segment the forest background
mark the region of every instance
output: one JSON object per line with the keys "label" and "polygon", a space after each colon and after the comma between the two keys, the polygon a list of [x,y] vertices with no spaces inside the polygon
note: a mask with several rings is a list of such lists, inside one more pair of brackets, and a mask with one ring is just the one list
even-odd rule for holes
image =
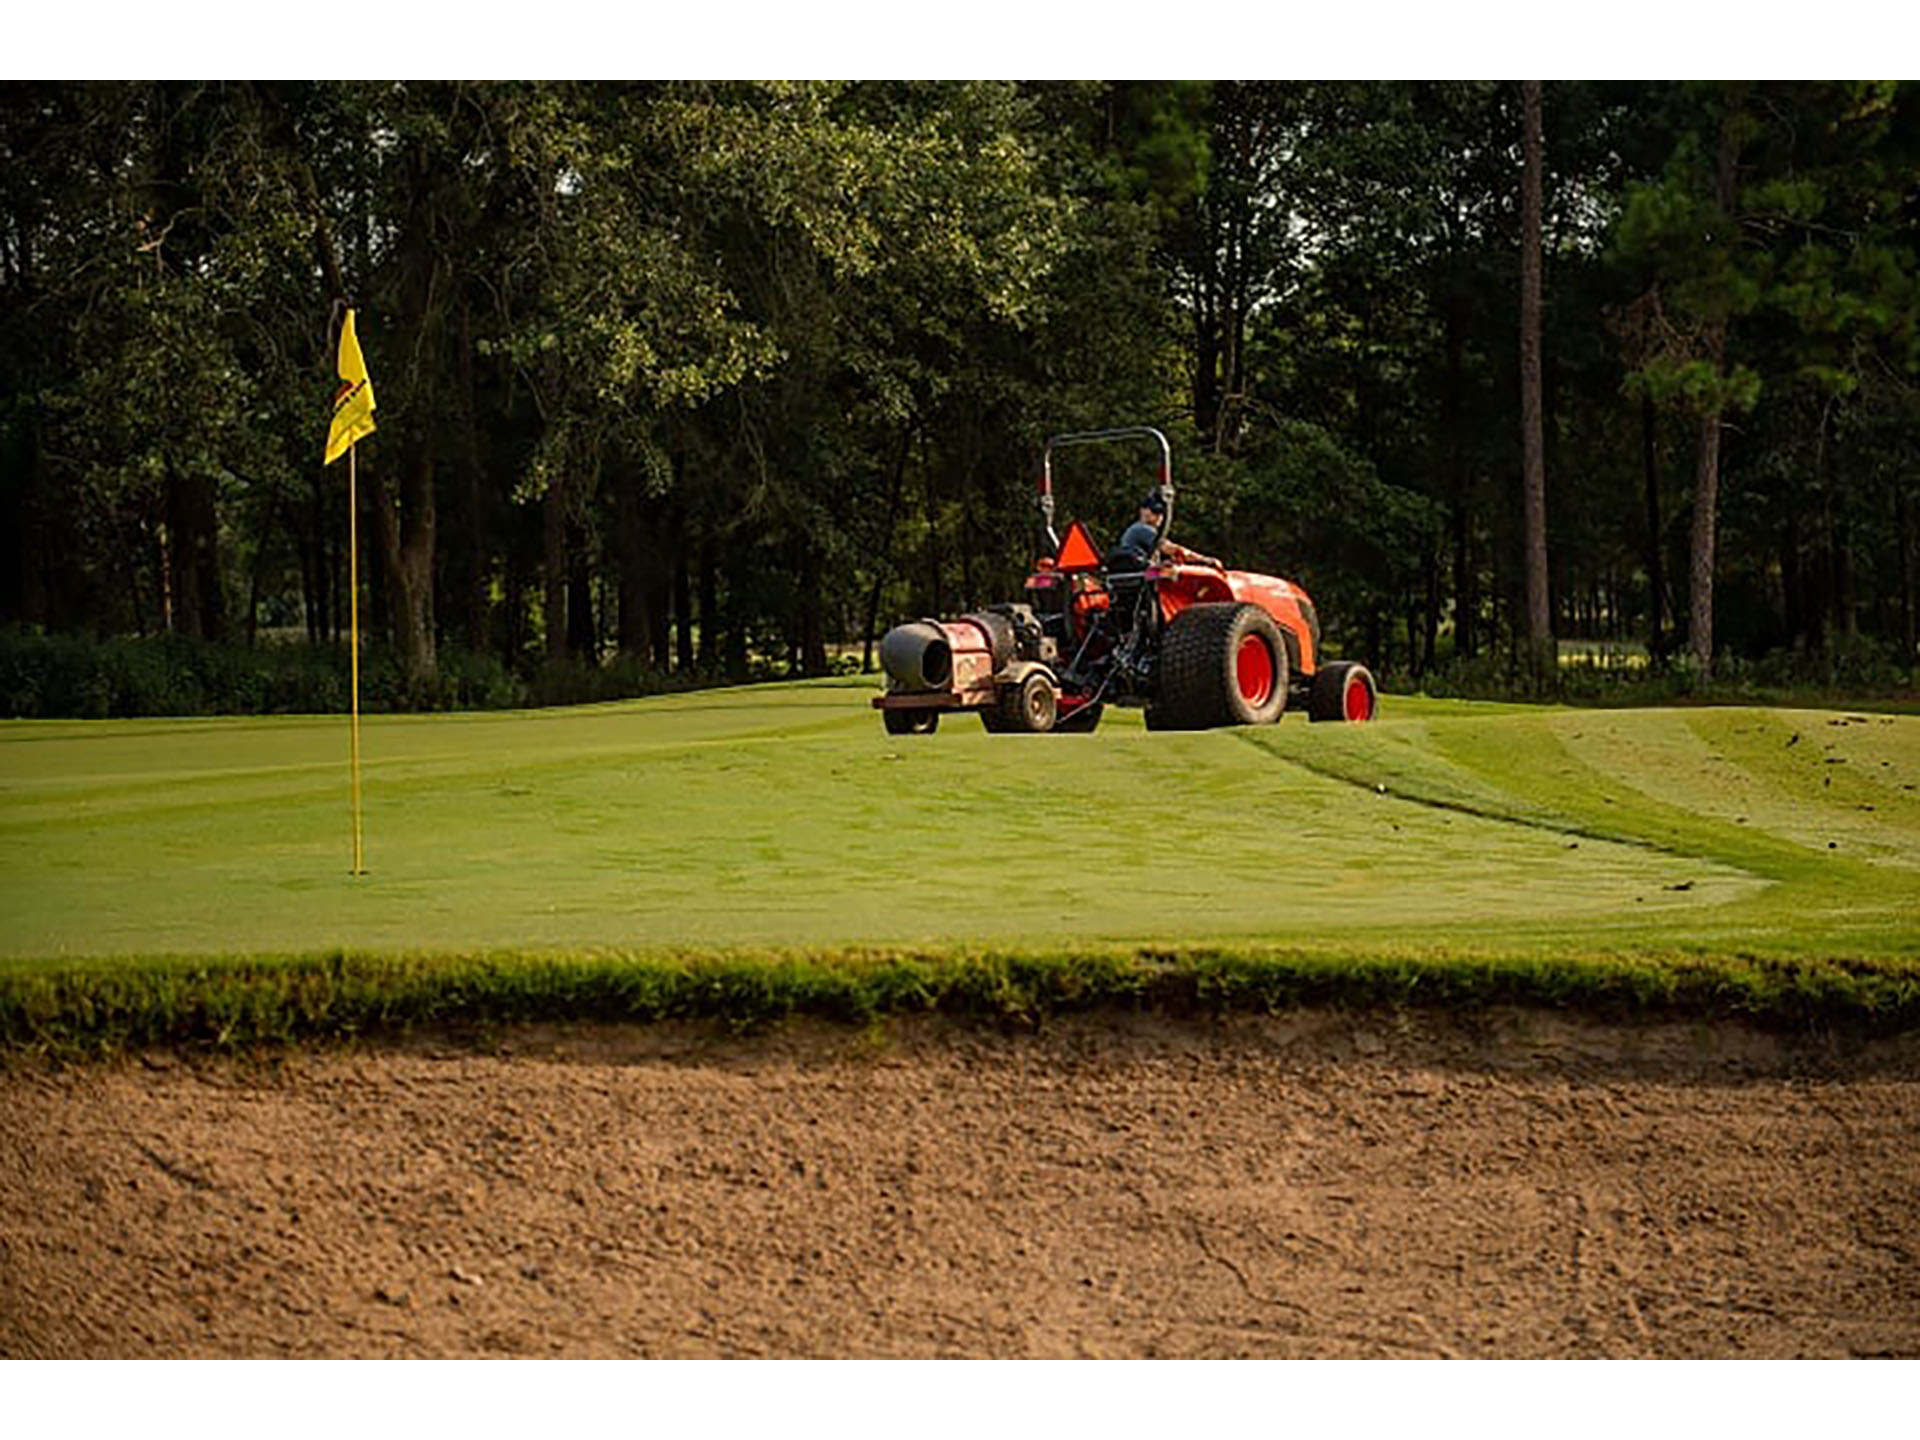
{"label": "forest background", "polygon": [[[1920,460],[1920,86],[1907,82],[1225,82],[489,83],[27,81],[0,91],[0,689],[12,715],[345,709],[346,466],[321,467],[340,303],[350,300],[380,403],[378,433],[358,448],[370,700],[392,708],[564,701],[863,666],[894,621],[1014,597],[1040,543],[1033,486],[1048,433],[1147,422],[1173,437],[1182,541],[1304,583],[1338,653],[1369,660],[1387,683],[1450,694],[1565,687],[1569,671],[1529,665],[1541,628],[1675,688],[1752,680],[1898,689],[1916,664],[1916,465]],[[1060,470],[1066,505],[1110,539],[1151,477],[1150,457]],[[1523,273],[1538,254],[1538,346]],[[1546,497],[1531,545],[1524,480]],[[1538,393],[1538,449],[1526,442],[1530,376]]]}

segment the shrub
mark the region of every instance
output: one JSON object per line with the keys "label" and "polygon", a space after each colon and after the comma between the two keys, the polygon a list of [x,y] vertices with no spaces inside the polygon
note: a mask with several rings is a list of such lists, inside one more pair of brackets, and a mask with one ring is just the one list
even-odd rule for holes
{"label": "shrub", "polygon": [[[113,718],[223,714],[334,714],[348,710],[351,682],[346,646],[314,647],[303,642],[209,643],[173,636],[103,638],[49,635],[0,629],[0,718]],[[433,711],[551,706],[625,699],[719,683],[712,678],[665,674],[633,656],[598,664],[579,659],[540,662],[528,677],[518,674],[496,655],[449,646],[439,649],[435,676],[420,682],[409,681],[399,655],[387,647],[366,646],[360,656],[360,706],[366,712]]]}
{"label": "shrub", "polygon": [[1730,651],[1717,656],[1713,680],[1703,682],[1684,651],[1664,663],[1613,664],[1607,655],[1563,660],[1550,693],[1535,693],[1523,662],[1503,651],[1449,661],[1418,677],[1400,676],[1388,680],[1384,688],[1439,698],[1510,701],[1536,699],[1592,706],[1650,706],[1675,703],[1815,704],[1871,699],[1912,700],[1919,676],[1901,664],[1896,651],[1867,637],[1839,637],[1818,651],[1778,650],[1752,660]]}

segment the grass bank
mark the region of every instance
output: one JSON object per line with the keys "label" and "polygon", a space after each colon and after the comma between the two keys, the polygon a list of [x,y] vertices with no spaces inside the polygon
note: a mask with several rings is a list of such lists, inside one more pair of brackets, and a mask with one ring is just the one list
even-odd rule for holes
{"label": "grass bank", "polygon": [[742,1031],[801,1016],[865,1025],[896,1016],[934,1015],[1029,1028],[1061,1014],[1109,1008],[1193,1017],[1269,1013],[1306,1005],[1461,1013],[1500,1004],[1568,1010],[1625,1021],[1728,1018],[1771,1029],[1878,1036],[1920,1026],[1920,966],[1868,965],[1736,955],[1603,955],[1341,954],[1201,947],[1047,953],[945,951],[559,955],[508,953],[478,957],[343,955],[275,958],[220,965],[182,958],[19,967],[0,974],[0,1051],[65,1059],[108,1056],[153,1046],[232,1050],[396,1036],[423,1029],[485,1030],[490,1027],[546,1022],[700,1020]]}

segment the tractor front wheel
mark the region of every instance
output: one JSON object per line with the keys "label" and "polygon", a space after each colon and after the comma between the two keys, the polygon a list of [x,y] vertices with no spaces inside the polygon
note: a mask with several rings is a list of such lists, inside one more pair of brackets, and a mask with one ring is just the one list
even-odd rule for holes
{"label": "tractor front wheel", "polygon": [[1244,603],[1197,604],[1180,613],[1167,628],[1160,655],[1160,694],[1147,712],[1148,727],[1157,731],[1275,723],[1284,711],[1289,687],[1288,655],[1278,624],[1260,607]]}
{"label": "tractor front wheel", "polygon": [[937,730],[939,721],[939,710],[931,708],[887,708],[882,710],[884,726],[888,735],[908,735],[931,734]]}
{"label": "tractor front wheel", "polygon": [[1340,661],[1323,665],[1313,678],[1309,710],[1311,719],[1316,722],[1333,721],[1364,722],[1372,720],[1378,713],[1377,688],[1369,670],[1360,663]]}

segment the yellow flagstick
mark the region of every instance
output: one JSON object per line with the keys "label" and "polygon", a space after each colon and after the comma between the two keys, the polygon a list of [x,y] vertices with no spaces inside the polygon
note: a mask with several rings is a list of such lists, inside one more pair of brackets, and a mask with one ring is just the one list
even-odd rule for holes
{"label": "yellow flagstick", "polygon": [[353,445],[349,445],[350,647],[351,730],[350,757],[353,827],[353,875],[365,875],[363,857],[360,763],[358,651],[357,510],[357,464]]}
{"label": "yellow flagstick", "polygon": [[354,311],[347,307],[339,330],[337,368],[341,384],[335,396],[323,464],[331,464],[344,453],[349,461],[350,653],[351,718],[350,757],[353,827],[353,875],[365,874],[363,851],[359,727],[357,523],[357,467],[355,449],[358,440],[375,431],[373,389],[356,335]]}

